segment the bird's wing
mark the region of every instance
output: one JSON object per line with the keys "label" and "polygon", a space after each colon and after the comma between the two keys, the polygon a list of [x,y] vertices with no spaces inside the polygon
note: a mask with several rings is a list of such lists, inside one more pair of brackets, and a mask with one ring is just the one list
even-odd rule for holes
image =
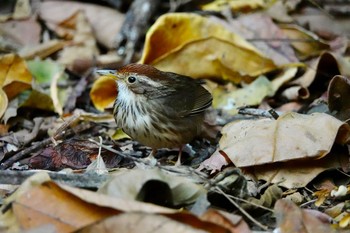
{"label": "bird's wing", "polygon": [[[169,87],[165,90],[159,91],[163,94],[155,95],[155,96],[160,106],[163,106],[164,114],[169,116],[184,117],[199,114],[203,112],[206,109],[211,106],[212,101],[212,97],[210,93],[201,85],[201,82],[197,81],[185,76],[170,73],[174,81],[173,87]],[[176,82],[180,82],[185,85],[176,85]]]}

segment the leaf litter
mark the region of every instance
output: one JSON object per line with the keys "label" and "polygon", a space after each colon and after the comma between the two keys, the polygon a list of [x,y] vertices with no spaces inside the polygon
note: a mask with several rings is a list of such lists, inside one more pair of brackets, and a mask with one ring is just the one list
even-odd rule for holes
{"label": "leaf litter", "polygon": [[[160,69],[207,80],[205,86],[213,95],[213,107],[209,110],[201,137],[191,142],[182,166],[174,167],[172,160],[178,152],[171,148],[160,149],[156,156],[158,163],[154,165],[142,159],[150,153],[150,149],[132,140],[116,128],[111,112],[113,102],[118,93],[115,81],[94,75],[94,68],[119,68],[124,58],[115,52],[115,38],[129,14],[108,3],[102,5],[72,1],[44,1],[38,5],[26,1],[16,0],[12,7],[5,4],[0,16],[0,160],[0,194],[1,199],[0,230],[6,232],[40,231],[65,232],[124,232],[152,231],[157,232],[252,232],[256,230],[283,232],[345,232],[349,230],[350,216],[348,212],[349,187],[350,109],[348,100],[350,67],[348,48],[348,20],[337,11],[337,7],[328,2],[318,6],[310,3],[271,1],[228,1],[216,0],[200,5],[194,1],[187,4],[191,11],[163,13],[182,7],[181,3],[175,7],[165,5],[145,32],[145,40],[137,46],[133,62],[151,64]],[[202,14],[194,13],[194,9],[212,10]]]}

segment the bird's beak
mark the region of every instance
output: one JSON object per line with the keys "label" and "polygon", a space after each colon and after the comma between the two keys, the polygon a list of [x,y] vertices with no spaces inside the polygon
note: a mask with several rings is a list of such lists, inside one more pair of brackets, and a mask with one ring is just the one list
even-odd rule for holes
{"label": "bird's beak", "polygon": [[98,69],[100,70],[97,70],[94,72],[101,76],[106,76],[114,79],[118,79],[118,78],[116,70],[102,69]]}

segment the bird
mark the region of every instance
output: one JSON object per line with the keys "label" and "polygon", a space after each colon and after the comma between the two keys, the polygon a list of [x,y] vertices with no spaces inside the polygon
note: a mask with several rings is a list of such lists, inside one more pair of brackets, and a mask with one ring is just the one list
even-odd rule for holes
{"label": "bird", "polygon": [[212,96],[209,91],[202,86],[203,81],[197,80],[187,76],[171,72],[161,71],[150,65],[133,63],[124,66],[116,70],[104,69],[97,70],[97,74],[113,78],[117,82],[118,93],[113,105],[113,115],[118,128],[120,128],[133,139],[144,145],[153,148],[148,158],[153,158],[158,148],[179,148],[179,153],[176,165],[180,165],[183,146],[191,141],[200,134],[204,118],[205,110],[211,106],[212,102]]}

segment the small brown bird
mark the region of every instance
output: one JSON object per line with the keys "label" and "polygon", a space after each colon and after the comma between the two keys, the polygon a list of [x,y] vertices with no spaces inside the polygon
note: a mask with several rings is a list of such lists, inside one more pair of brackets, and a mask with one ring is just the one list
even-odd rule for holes
{"label": "small brown bird", "polygon": [[181,162],[182,147],[194,139],[200,133],[204,116],[204,110],[211,106],[212,100],[211,94],[202,86],[200,82],[189,77],[169,72],[164,72],[157,69],[152,66],[143,64],[129,64],[117,70],[97,70],[98,74],[111,77],[116,80],[118,87],[118,94],[114,104],[114,109],[113,114],[117,124],[121,129],[133,139],[138,141],[143,144],[152,148],[151,157],[155,154],[157,149],[162,148],[169,148],[180,147],[179,156],[176,164],[179,165]]}

